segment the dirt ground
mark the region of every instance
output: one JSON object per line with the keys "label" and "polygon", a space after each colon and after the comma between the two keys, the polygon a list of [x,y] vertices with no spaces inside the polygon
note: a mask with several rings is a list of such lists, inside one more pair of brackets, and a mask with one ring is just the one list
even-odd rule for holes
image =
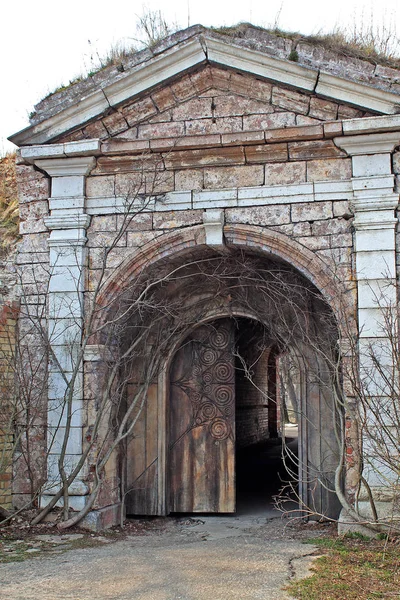
{"label": "dirt ground", "polygon": [[23,523],[0,530],[0,559],[4,562],[0,566],[0,598],[6,600],[54,600],[58,598],[73,600],[111,599],[116,600],[242,600],[246,598],[270,600],[291,598],[282,588],[293,578],[305,576],[317,551],[313,545],[301,543],[313,536],[324,536],[332,532],[327,526],[296,526],[280,517],[238,516],[219,516],[147,519],[130,521],[124,529],[116,528],[101,534],[93,534],[76,529],[61,534],[48,524],[36,528],[22,527]]}

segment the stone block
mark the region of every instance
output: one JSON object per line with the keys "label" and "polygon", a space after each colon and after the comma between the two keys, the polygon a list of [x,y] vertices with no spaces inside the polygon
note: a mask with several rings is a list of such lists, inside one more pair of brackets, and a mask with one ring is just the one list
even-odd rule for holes
{"label": "stone block", "polygon": [[[160,156],[156,154],[144,153],[142,155],[120,156],[104,156],[98,158],[96,167],[92,172],[92,177],[88,178],[88,190],[91,195],[95,189],[96,193],[102,185],[102,181],[96,182],[94,175],[106,175],[110,174],[110,178],[103,182],[105,184],[105,188],[111,191],[112,185],[113,175],[121,173],[129,173],[149,171],[154,172],[160,170],[162,162]],[[112,195],[117,192],[117,188],[110,194]]]}
{"label": "stone block", "polygon": [[195,86],[188,74],[176,82],[171,85],[171,90],[173,94],[177,101],[183,101],[193,97],[198,93]]}
{"label": "stone block", "polygon": [[249,91],[248,89],[248,94],[252,97],[269,103],[271,99],[272,91],[272,85],[268,83],[261,80],[253,79]]}
{"label": "stone block", "polygon": [[171,229],[196,225],[202,223],[203,210],[186,210],[184,211],[170,211],[154,214],[154,229]]}
{"label": "stone block", "polygon": [[175,171],[175,191],[197,190],[202,189],[204,184],[204,173],[203,169],[187,169],[183,170],[179,170]]}
{"label": "stone block", "polygon": [[393,81],[394,82],[400,83],[400,73],[399,69],[396,68],[396,69],[389,67],[381,65],[377,65],[375,69],[375,76],[378,77],[385,79],[389,79]]}
{"label": "stone block", "polygon": [[149,242],[155,240],[159,236],[163,234],[162,230],[157,231],[135,232],[127,232],[127,248],[133,248],[141,247]]}
{"label": "stone block", "polygon": [[311,225],[309,222],[303,221],[305,222],[301,222],[293,224],[292,234],[296,237],[303,236],[307,236],[311,235]]}
{"label": "stone block", "polygon": [[30,165],[16,165],[17,176],[18,194],[20,203],[42,200],[47,200],[50,195],[50,179]]}
{"label": "stone block", "polygon": [[306,164],[303,160],[302,162],[285,162],[277,164],[265,164],[265,185],[271,185],[294,184],[304,182],[306,181]]}
{"label": "stone block", "polygon": [[116,232],[116,219],[117,219],[116,215],[99,215],[97,216],[92,216],[90,226],[88,230],[88,235],[94,232],[99,232],[103,231],[108,232]]}
{"label": "stone block", "polygon": [[322,120],[333,120],[337,119],[338,107],[336,103],[326,100],[315,97],[312,97],[310,103],[310,109],[308,115],[313,118],[316,118]]}
{"label": "stone block", "polygon": [[[103,124],[101,119],[90,124],[83,128],[83,136],[88,139],[93,138],[105,139],[109,137],[109,133]],[[69,140],[72,141],[74,140]]]}
{"label": "stone block", "polygon": [[213,116],[218,117],[234,116],[256,114],[262,114],[275,112],[274,111],[273,107],[267,103],[262,102],[251,98],[237,95],[225,95],[214,99],[214,107]]}
{"label": "stone block", "polygon": [[212,117],[213,115],[212,106],[211,108],[212,102],[211,98],[197,98],[195,97],[175,107],[172,111],[173,120],[176,121],[192,120],[194,119]]}
{"label": "stone block", "polygon": [[300,203],[292,206],[292,222],[303,221],[314,221],[322,219],[328,219],[332,218],[332,202],[316,202],[314,203]]}
{"label": "stone block", "polygon": [[330,236],[309,236],[305,237],[300,237],[296,240],[311,250],[315,250],[326,249],[331,247],[331,240]]}
{"label": "stone block", "polygon": [[305,140],[322,139],[324,135],[323,129],[321,125],[310,125],[308,126],[298,126],[265,131],[265,138],[267,142],[284,140],[287,141],[296,141]]}
{"label": "stone block", "polygon": [[309,116],[300,115],[296,115],[296,125],[300,126],[309,125],[317,125],[322,123],[319,119],[309,117]]}
{"label": "stone block", "polygon": [[229,133],[243,130],[241,117],[223,117],[215,119],[209,118],[201,119],[197,119],[185,122],[185,130],[187,135],[203,135],[221,133]]}
{"label": "stone block", "polygon": [[19,229],[20,235],[29,234],[47,232],[47,227],[45,226],[43,218],[39,218],[41,219],[25,221],[20,221]]}
{"label": "stone block", "polygon": [[217,67],[212,67],[211,72],[211,79],[213,87],[223,90],[230,90],[230,84],[231,72]]}
{"label": "stone block", "polygon": [[73,175],[75,176],[52,177],[52,185],[51,183],[52,197],[55,198],[64,198],[62,197],[70,198],[75,196],[80,197],[84,195],[84,188],[85,180],[84,176],[80,175]]}
{"label": "stone block", "polygon": [[87,197],[95,198],[96,197],[104,197],[113,196],[115,193],[115,179],[113,175],[105,176],[88,177],[86,181],[86,193]]}
{"label": "stone block", "polygon": [[222,141],[222,145],[235,145],[239,143],[243,145],[250,145],[255,144],[258,142],[264,142],[265,140],[264,132],[261,131],[245,132],[238,131],[233,133],[223,133],[221,136]]}
{"label": "stone block", "polygon": [[48,233],[42,233],[40,234],[31,234],[23,235],[22,239],[18,247],[18,252],[33,253],[37,253],[35,252],[44,253],[48,253]]}
{"label": "stone block", "polygon": [[132,210],[127,214],[117,215],[116,217],[117,233],[123,230],[130,231],[145,231],[152,230],[154,213],[148,212],[140,212],[140,208],[138,211]]}
{"label": "stone block", "polygon": [[[89,248],[98,248],[102,249],[104,248],[108,248],[113,245],[116,234],[115,232],[101,231],[93,232],[88,239],[87,246]],[[123,234],[116,244],[119,248],[120,247],[126,246],[126,236],[127,235]]]}
{"label": "stone block", "polygon": [[356,231],[355,242],[357,252],[362,251],[375,251],[377,252],[385,250],[395,250],[395,240],[394,231],[391,229],[380,229],[378,224],[375,229],[364,229]]}
{"label": "stone block", "polygon": [[264,167],[260,165],[247,166],[206,168],[204,174],[204,188],[213,188],[248,187],[255,185],[263,185],[264,181]]}
{"label": "stone block", "polygon": [[150,97],[137,101],[130,105],[126,106],[122,109],[122,114],[130,127],[145,120],[156,114],[158,112],[156,107],[154,103]]}
{"label": "stone block", "polygon": [[367,308],[380,307],[382,308],[396,305],[396,290],[394,285],[388,285],[387,280],[362,280],[358,282],[358,304],[359,308]]}
{"label": "stone block", "polygon": [[193,207],[195,208],[212,209],[217,207],[221,208],[233,206],[237,206],[237,190],[233,189],[222,189],[220,190],[215,190],[209,191],[205,190],[201,191],[193,192]]}
{"label": "stone block", "polygon": [[289,156],[291,160],[308,160],[326,158],[332,158],[344,156],[346,155],[330,140],[317,140],[315,141],[289,142]]}
{"label": "stone block", "polygon": [[174,190],[174,176],[173,172],[165,172],[154,170],[147,172],[129,173],[116,175],[116,181],[115,192],[117,196],[122,196],[125,204],[133,204],[138,195],[145,193],[149,195],[164,193]]}
{"label": "stone block", "polygon": [[40,200],[38,201],[32,202],[25,204],[21,204],[19,211],[21,221],[36,221],[43,218],[44,216],[48,215],[49,210],[48,207],[48,200]]}
{"label": "stone block", "polygon": [[276,143],[278,144],[246,146],[244,150],[246,158],[246,162],[250,164],[254,163],[281,162],[287,160],[288,155],[287,152],[287,144],[283,143]]}
{"label": "stone block", "polygon": [[324,137],[327,138],[333,138],[337,136],[341,136],[343,134],[343,130],[342,123],[337,121],[335,122],[328,122],[323,124]]}
{"label": "stone block", "polygon": [[251,86],[253,77],[246,74],[233,71],[230,73],[229,88],[232,92],[246,96],[248,95],[248,91]]}
{"label": "stone block", "polygon": [[338,112],[337,117],[339,119],[349,119],[362,117],[364,114],[362,110],[356,109],[347,105],[340,104],[338,108]]}
{"label": "stone block", "polygon": [[225,147],[219,148],[178,151],[172,152],[164,156],[164,162],[167,169],[179,169],[215,165],[244,164],[245,160],[243,149],[239,147]]}
{"label": "stone block", "polygon": [[392,171],[391,155],[388,153],[383,154],[365,155],[358,156],[354,156],[352,165],[353,167],[353,177],[365,177],[381,175],[390,175]]}
{"label": "stone block", "polygon": [[200,147],[204,147],[221,146],[221,136],[218,134],[211,134],[209,135],[204,135],[200,136],[196,135],[192,136],[186,136],[179,139],[171,138],[161,138],[154,140],[150,140],[150,147],[152,151],[163,151],[183,148],[190,149],[196,149]]}
{"label": "stone block", "polygon": [[172,114],[173,116],[173,113],[171,109],[167,110],[160,113],[158,113],[147,121],[146,122],[150,123],[154,123],[171,122],[173,119]]}
{"label": "stone block", "polygon": [[306,115],[308,113],[310,102],[310,97],[306,95],[290,90],[278,87],[273,87],[272,92],[272,103],[278,107]]}
{"label": "stone block", "polygon": [[113,113],[102,119],[103,124],[108,132],[110,136],[113,136],[121,133],[125,131],[129,128],[127,120],[123,116],[120,112],[117,111]]}
{"label": "stone block", "polygon": [[344,217],[348,219],[352,216],[352,212],[350,209],[350,202],[347,200],[341,200],[337,201],[333,201],[333,213],[334,217]]}
{"label": "stone block", "polygon": [[212,67],[207,66],[194,73],[190,73],[190,78],[192,83],[197,90],[198,94],[202,94],[206,90],[210,89],[212,82]]}
{"label": "stone block", "polygon": [[290,223],[290,206],[278,205],[273,205],[271,206],[265,206],[242,208],[230,208],[225,210],[225,218],[227,223],[244,223],[254,225],[272,226]]}
{"label": "stone block", "polygon": [[137,127],[132,127],[121,133],[114,136],[113,137],[114,140],[120,140],[125,141],[132,140],[136,140],[138,136],[138,131]]}
{"label": "stone block", "polygon": [[177,101],[170,87],[165,87],[160,90],[152,93],[151,97],[153,101],[156,106],[161,112],[166,110],[176,105]]}
{"label": "stone block", "polygon": [[150,142],[147,140],[123,140],[118,138],[116,139],[107,141],[101,144],[101,149],[103,154],[110,155],[140,154],[143,156],[150,148]]}
{"label": "stone block", "polygon": [[307,161],[307,181],[311,182],[327,180],[350,180],[352,176],[352,170],[351,159],[329,159],[325,160],[317,160]]}
{"label": "stone block", "polygon": [[243,130],[265,130],[273,128],[286,127],[295,126],[295,114],[291,112],[279,112],[266,115],[259,115],[243,116]]}
{"label": "stone block", "polygon": [[179,137],[185,135],[185,127],[183,122],[166,122],[164,123],[159,123],[147,124],[139,125],[138,130],[138,138],[141,139],[164,138],[165,137]]}
{"label": "stone block", "polygon": [[394,279],[396,271],[394,254],[392,250],[389,251],[384,250],[380,251],[357,251],[356,266],[357,274],[359,279]]}
{"label": "stone block", "polygon": [[351,222],[342,218],[337,218],[335,219],[331,219],[327,221],[317,221],[312,224],[312,234],[317,236],[326,235],[332,235],[345,233],[349,233],[351,226]]}

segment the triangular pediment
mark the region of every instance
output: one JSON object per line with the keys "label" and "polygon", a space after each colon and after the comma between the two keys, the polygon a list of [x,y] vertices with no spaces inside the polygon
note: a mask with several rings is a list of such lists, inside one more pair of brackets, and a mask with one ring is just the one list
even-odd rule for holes
{"label": "triangular pediment", "polygon": [[[250,114],[257,114],[256,102],[264,103],[264,113],[269,114],[266,104],[277,106],[278,110],[291,112],[312,119],[326,120],[323,115],[314,117],[301,107],[302,97],[305,105],[313,97],[330,102],[360,110],[362,114],[394,114],[399,111],[400,95],[389,89],[382,89],[339,76],[312,65],[301,64],[288,60],[282,50],[272,56],[270,47],[259,39],[257,44],[221,36],[200,27],[194,27],[166,40],[157,51],[140,53],[128,66],[118,70],[115,66],[99,76],[97,84],[92,80],[80,83],[42,102],[31,126],[11,137],[11,141],[18,145],[44,144],[58,141],[71,132],[81,131],[86,126],[95,130],[94,124],[101,122],[110,136],[123,134],[123,124],[112,125],[119,115],[125,120],[129,128],[135,127],[139,122],[155,120],[166,111],[185,111],[183,104],[187,102],[186,110],[192,109],[192,116],[207,101],[198,97],[208,89],[230,93],[231,97],[224,100],[234,105],[234,95],[240,98],[247,97],[252,108]],[[252,94],[251,87],[269,88],[275,84],[275,95],[285,94],[278,89],[289,90],[288,96],[298,94],[300,104],[291,111],[286,107]],[[168,108],[167,92],[164,91],[164,106],[160,106],[154,98],[162,98],[163,90],[169,90],[175,86]],[[188,76],[194,82],[192,91],[188,95],[184,88]],[[205,73],[212,73],[206,84],[200,82]],[[105,137],[92,131],[85,137]],[[145,112],[147,99],[149,114],[144,116],[139,114],[141,110]],[[267,126],[287,126],[298,123],[282,123]],[[149,103],[149,98],[155,106],[155,114]],[[221,117],[210,114],[211,119]],[[224,104],[220,99],[219,107]]]}

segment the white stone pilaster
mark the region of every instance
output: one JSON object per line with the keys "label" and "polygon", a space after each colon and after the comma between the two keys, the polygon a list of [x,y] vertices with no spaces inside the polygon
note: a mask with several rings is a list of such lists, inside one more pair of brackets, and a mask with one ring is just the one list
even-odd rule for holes
{"label": "white stone pilaster", "polygon": [[[95,158],[83,156],[36,160],[35,165],[51,176],[50,216],[45,219],[45,224],[51,232],[48,242],[50,250],[50,277],[48,295],[48,334],[50,353],[48,396],[48,442],[49,446],[48,473],[45,501],[59,490],[60,482],[58,463],[63,445],[66,440],[65,468],[67,475],[75,468],[82,454],[84,417],[83,408],[83,358],[81,350],[83,323],[83,308],[84,274],[86,262],[86,230],[90,222],[90,217],[85,212],[85,178],[95,163]],[[85,474],[83,469],[70,487],[70,506],[77,510],[83,508],[88,488],[83,479]]]}
{"label": "white stone pilaster", "polygon": [[[397,322],[396,250],[395,239],[397,220],[395,212],[399,203],[399,195],[395,191],[395,182],[391,164],[391,153],[400,143],[400,132],[382,132],[384,133],[349,136],[335,139],[336,144],[352,157],[353,176],[352,180],[354,213],[356,273],[358,294],[359,354],[360,374],[366,398],[375,411],[380,406],[387,406],[393,391],[388,384],[389,379],[398,376],[395,372],[391,329]],[[371,445],[371,437],[367,433],[363,441],[364,453],[364,476],[373,490],[387,486],[391,474],[380,475],[382,467],[375,459],[375,452]],[[373,416],[366,414],[368,428]],[[365,508],[368,513],[368,502],[365,502]],[[383,496],[379,491],[378,498]]]}

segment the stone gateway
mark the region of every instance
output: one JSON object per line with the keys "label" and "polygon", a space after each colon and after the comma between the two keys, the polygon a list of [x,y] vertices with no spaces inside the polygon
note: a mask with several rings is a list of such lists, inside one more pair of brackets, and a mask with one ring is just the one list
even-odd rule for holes
{"label": "stone gateway", "polygon": [[[400,174],[400,71],[344,56],[306,42],[297,43],[298,62],[289,61],[293,42],[248,25],[226,35],[195,25],[41,101],[27,128],[9,138],[20,148],[17,158],[22,237],[17,259],[20,276],[20,339],[22,359],[35,349],[23,366],[35,389],[36,415],[29,435],[31,467],[42,505],[67,501],[61,487],[68,488],[68,505],[98,527],[117,523],[122,506],[129,514],[162,515],[174,512],[235,512],[240,450],[285,436],[285,424],[299,427],[295,493],[303,513],[337,518],[342,509],[371,515],[370,498],[382,519],[393,510],[395,473],[382,464],[364,408],[366,401],[384,406],[394,397],[381,382],[383,368],[374,361],[376,347],[385,365],[391,357],[397,295],[396,255],[398,191],[395,177]],[[15,455],[13,505],[22,507],[32,492],[23,450]]]}

